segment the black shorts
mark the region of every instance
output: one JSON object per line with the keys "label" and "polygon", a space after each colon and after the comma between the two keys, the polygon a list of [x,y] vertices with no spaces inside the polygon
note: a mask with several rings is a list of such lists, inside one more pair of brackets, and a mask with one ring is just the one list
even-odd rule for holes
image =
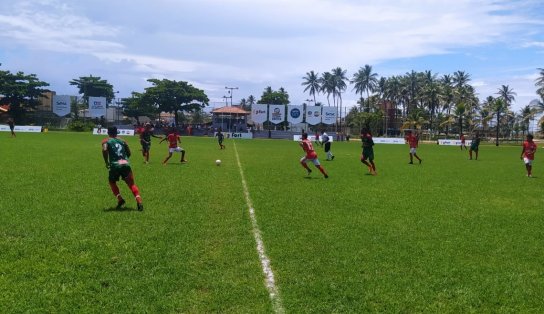
{"label": "black shorts", "polygon": [[111,167],[109,170],[109,174],[108,178],[110,182],[115,182],[119,181],[119,178],[125,179],[128,178],[132,171],[131,172],[131,167],[127,165],[125,165],[121,166]]}
{"label": "black shorts", "polygon": [[325,142],[324,149],[325,152],[329,152],[331,147],[331,143],[329,142],[327,142],[326,144]]}
{"label": "black shorts", "polygon": [[147,152],[150,150],[151,143],[147,143],[143,141],[141,141],[142,151]]}

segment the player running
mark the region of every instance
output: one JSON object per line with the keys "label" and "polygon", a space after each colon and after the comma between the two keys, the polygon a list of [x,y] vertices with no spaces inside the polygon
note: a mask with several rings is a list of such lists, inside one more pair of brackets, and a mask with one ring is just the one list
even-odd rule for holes
{"label": "player running", "polygon": [[373,175],[377,175],[376,168],[374,161],[374,153],[373,148],[374,144],[371,133],[367,128],[363,128],[360,135],[362,143],[362,154],[360,159],[362,163],[368,167],[369,173]]}
{"label": "player running", "polygon": [[185,150],[177,145],[179,144],[177,143],[181,143],[180,137],[177,133],[175,129],[176,128],[172,128],[167,136],[160,141],[159,144],[166,140],[168,140],[169,146],[169,154],[163,162],[163,165],[166,165],[168,160],[172,157],[173,152],[181,152],[181,158],[180,162],[185,163],[183,162],[187,162],[184,157],[185,157]]}
{"label": "player running", "polygon": [[472,153],[474,150],[475,154],[475,160],[478,160],[478,155],[479,151],[480,139],[479,134],[480,133],[476,132],[474,137],[472,140],[471,145],[469,151],[469,159],[472,160]]}
{"label": "player running", "polygon": [[533,135],[529,133],[526,137],[526,141],[523,142],[523,146],[520,158],[524,161],[526,167],[527,173],[527,177],[531,178],[532,176],[532,164],[534,159],[534,155],[536,151],[537,147],[533,140]]}
{"label": "player running", "polygon": [[307,170],[308,177],[311,174],[312,170],[308,167],[307,162],[311,161],[320,171],[324,176],[326,178],[328,178],[328,175],[323,167],[321,166],[316,153],[310,140],[308,140],[308,134],[303,132],[302,136],[302,140],[299,144],[307,155],[303,156],[300,160],[301,165]]}
{"label": "player running", "polygon": [[406,133],[405,139],[408,143],[410,148],[410,154],[409,152],[410,160],[409,164],[413,164],[413,157],[417,157],[415,158],[418,159],[420,165],[422,163],[422,159],[417,155],[417,150],[419,139],[418,134],[414,135],[410,129]]}
{"label": "player running", "polygon": [[109,138],[104,139],[102,142],[102,153],[106,166],[109,170],[109,185],[118,202],[116,209],[120,209],[125,203],[125,201],[121,195],[116,182],[119,180],[119,176],[123,179],[132,192],[137,202],[137,208],[140,212],[144,209],[138,187],[134,184],[134,178],[128,158],[130,157],[131,153],[127,143],[123,140],[117,137],[118,132],[116,127],[109,127],[108,132]]}
{"label": "player running", "polygon": [[140,143],[142,147],[142,154],[144,158],[145,164],[149,163],[150,150],[151,144],[151,137],[159,138],[162,139],[162,137],[154,135],[152,127],[150,123],[146,123],[144,129],[140,134]]}
{"label": "player running", "polygon": [[322,136],[322,146],[324,147],[324,151],[325,151],[327,155],[327,159],[325,160],[334,160],[334,156],[331,150],[331,146],[332,142],[331,143],[330,138],[326,132],[324,132]]}
{"label": "player running", "polygon": [[216,135],[218,139],[218,143],[220,147],[220,149],[224,149],[226,148],[224,144],[223,146],[224,136],[224,134],[222,132],[222,128],[219,128]]}

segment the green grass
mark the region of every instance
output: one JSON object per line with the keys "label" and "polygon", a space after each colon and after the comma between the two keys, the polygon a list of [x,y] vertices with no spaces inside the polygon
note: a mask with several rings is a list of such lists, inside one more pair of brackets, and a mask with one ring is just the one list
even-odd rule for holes
{"label": "green grass", "polygon": [[[326,162],[322,150],[317,150],[331,178],[325,179],[315,170],[309,179],[297,161],[303,153],[295,142],[274,140],[237,140],[236,145],[267,252],[285,310],[289,313],[318,312],[540,312],[544,305],[544,255],[540,247],[544,239],[542,186],[544,171],[537,151],[533,180],[526,178],[519,147],[480,146],[480,161],[468,161],[468,154],[457,147],[421,145],[418,152],[424,160],[422,165],[408,165],[408,148],[403,145],[375,145],[378,176],[369,176],[359,161],[360,143],[333,143],[334,162]],[[136,137],[127,138],[133,152],[133,169],[144,200],[145,212],[136,212],[134,199],[124,184],[119,185],[128,205],[126,210],[114,210],[115,200],[109,189],[100,150],[100,137],[77,133],[53,132],[41,134],[19,133],[16,140],[0,133],[0,153],[2,157],[2,190],[0,200],[0,312],[147,312],[151,313],[194,312],[273,312],[256,247],[232,140],[226,140],[227,150],[220,151],[215,141],[208,138],[182,138],[189,163],[179,165],[179,155],[174,156],[167,167],[160,164],[166,153],[166,145],[154,140],[150,165],[143,165]],[[216,158],[224,162],[219,168],[214,163]]]}

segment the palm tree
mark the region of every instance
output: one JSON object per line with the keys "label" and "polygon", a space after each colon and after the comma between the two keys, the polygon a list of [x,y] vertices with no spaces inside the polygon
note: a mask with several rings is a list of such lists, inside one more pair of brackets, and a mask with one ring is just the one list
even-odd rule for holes
{"label": "palm tree", "polygon": [[466,110],[466,105],[463,103],[459,103],[456,107],[454,112],[454,116],[455,116],[458,122],[459,130],[459,134],[462,134],[463,132],[463,120],[465,116]]}
{"label": "palm tree", "polygon": [[316,95],[315,97],[316,92],[319,93],[320,89],[320,84],[319,80],[318,73],[315,73],[312,69],[312,71],[306,73],[306,76],[302,78],[304,80],[301,84],[301,85],[306,86],[304,90],[304,92],[309,91],[310,96],[313,96],[314,100],[314,103],[316,103]]}
{"label": "palm tree", "polygon": [[499,95],[499,97],[503,99],[506,105],[506,107],[509,107],[514,100],[517,95],[513,90],[514,89],[510,89],[508,85],[502,85],[500,89],[499,87],[497,94]]}
{"label": "palm tree", "polygon": [[494,103],[494,111],[496,114],[497,119],[496,122],[496,146],[499,146],[499,140],[500,120],[500,116],[501,112],[506,111],[508,108],[503,98],[501,97],[502,98],[497,98]]}
{"label": "palm tree", "polygon": [[346,74],[347,70],[343,70],[342,68],[338,67],[334,69],[332,69],[332,71],[333,79],[335,83],[335,89],[334,93],[338,96],[339,100],[338,104],[337,102],[337,107],[342,105],[342,98],[341,94],[346,90],[347,86],[346,81],[348,81]]}
{"label": "palm tree", "polygon": [[401,129],[405,129],[407,128],[421,130],[421,129],[424,125],[429,123],[430,122],[426,119],[425,112],[426,111],[419,109],[415,109],[410,112],[406,120],[401,127]]}
{"label": "palm tree", "polygon": [[335,91],[335,84],[333,80],[333,75],[329,72],[324,72],[319,79],[320,90],[318,91],[325,93],[327,96],[327,100],[329,107],[330,105],[330,94],[334,93]]}
{"label": "palm tree", "polygon": [[[354,85],[354,89],[356,93],[360,94],[361,99],[364,104],[363,96],[363,92],[367,92],[367,100],[370,96],[370,92],[374,92],[378,84],[378,80],[377,78],[378,74],[372,72],[372,66],[368,65],[364,65],[366,66],[360,68],[353,76],[352,80],[349,82]],[[370,108],[368,104],[364,111],[368,112]]]}
{"label": "palm tree", "polygon": [[525,137],[525,131],[529,132],[529,127],[530,121],[536,112],[535,111],[530,105],[527,105],[521,109],[519,115],[521,128],[523,137]]}
{"label": "palm tree", "polygon": [[544,68],[538,68],[539,72],[540,70],[539,76],[535,81],[535,86],[540,88],[537,89],[537,93],[541,98],[542,102],[544,102]]}

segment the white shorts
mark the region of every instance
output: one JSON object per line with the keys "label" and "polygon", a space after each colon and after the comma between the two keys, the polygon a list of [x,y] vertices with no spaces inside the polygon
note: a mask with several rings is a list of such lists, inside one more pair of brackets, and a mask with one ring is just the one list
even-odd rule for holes
{"label": "white shorts", "polygon": [[416,154],[416,148],[410,148],[410,154]]}
{"label": "white shorts", "polygon": [[302,162],[306,162],[307,163],[311,161],[315,166],[319,166],[320,164],[319,160],[317,159],[319,158],[309,159],[305,157],[307,156],[305,156],[300,159],[301,164]]}
{"label": "white shorts", "polygon": [[173,148],[169,148],[169,153],[177,152],[181,152],[185,150],[184,149],[180,147],[177,147]]}
{"label": "white shorts", "polygon": [[526,157],[524,157],[523,160],[526,165],[532,166],[532,164],[533,160],[531,160]]}

